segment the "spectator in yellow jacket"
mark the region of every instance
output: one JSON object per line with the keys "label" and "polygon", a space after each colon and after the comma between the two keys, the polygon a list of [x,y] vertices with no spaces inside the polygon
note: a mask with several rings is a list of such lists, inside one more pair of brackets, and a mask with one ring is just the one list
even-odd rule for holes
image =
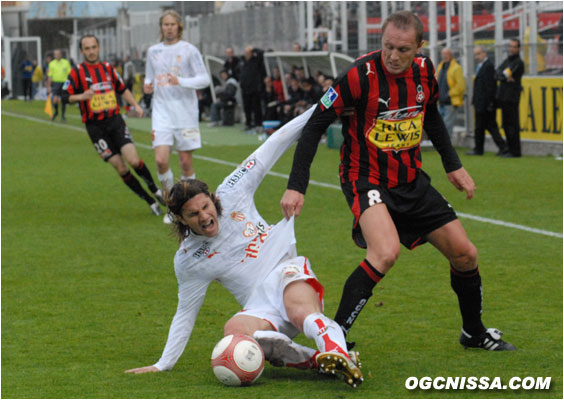
{"label": "spectator in yellow jacket", "polygon": [[36,96],[38,89],[39,86],[43,80],[44,76],[42,66],[38,65],[37,60],[33,60],[33,67],[34,69],[32,77],[32,100]]}
{"label": "spectator in yellow jacket", "polygon": [[457,62],[454,58],[451,49],[445,47],[441,52],[442,61],[438,66],[436,73],[439,86],[439,110],[451,138],[453,137],[453,130],[456,119],[456,115],[459,108],[464,103],[465,84],[465,80],[461,66]]}

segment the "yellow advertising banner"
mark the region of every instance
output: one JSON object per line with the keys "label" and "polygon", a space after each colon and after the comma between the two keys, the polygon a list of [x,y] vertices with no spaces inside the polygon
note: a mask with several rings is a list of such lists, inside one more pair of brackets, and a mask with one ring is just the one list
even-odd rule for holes
{"label": "yellow advertising banner", "polygon": [[[521,139],[548,141],[563,141],[563,77],[522,77],[522,84],[523,88],[520,99],[520,117]],[[498,122],[501,129],[501,113],[498,109]]]}

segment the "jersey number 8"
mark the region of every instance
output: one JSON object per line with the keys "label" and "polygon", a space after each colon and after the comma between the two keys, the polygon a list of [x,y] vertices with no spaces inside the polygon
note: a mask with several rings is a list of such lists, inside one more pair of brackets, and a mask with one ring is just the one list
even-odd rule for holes
{"label": "jersey number 8", "polygon": [[371,190],[367,193],[369,201],[369,206],[375,206],[373,205],[378,204],[382,203],[381,195],[380,194],[378,190],[372,189],[374,190]]}

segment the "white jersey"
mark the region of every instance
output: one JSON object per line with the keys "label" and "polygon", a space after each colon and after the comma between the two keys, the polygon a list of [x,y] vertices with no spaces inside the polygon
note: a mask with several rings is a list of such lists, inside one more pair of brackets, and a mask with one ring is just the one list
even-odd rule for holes
{"label": "white jersey", "polygon": [[[171,130],[191,128],[198,128],[198,100],[196,90],[207,88],[211,83],[201,55],[197,48],[188,42],[181,40],[171,45],[166,45],[162,42],[149,48],[147,55],[145,84],[152,83],[154,88],[152,103],[152,130]],[[168,81],[168,74],[176,76],[179,81],[179,85],[171,85]]]}
{"label": "white jersey", "polygon": [[198,313],[204,301],[205,294],[210,283],[215,280],[225,287],[243,307],[255,291],[263,282],[267,275],[283,261],[296,255],[294,228],[294,219],[282,220],[275,225],[269,225],[258,212],[254,203],[254,193],[267,173],[279,158],[297,139],[315,107],[291,121],[276,132],[224,180],[216,192],[223,209],[222,214],[218,219],[219,231],[215,237],[208,237],[189,234],[181,244],[175,256],[174,261],[179,290],[179,301],[177,310],[171,325],[167,342],[161,358],[155,365],[160,370],[171,369],[182,353],[189,339]]}

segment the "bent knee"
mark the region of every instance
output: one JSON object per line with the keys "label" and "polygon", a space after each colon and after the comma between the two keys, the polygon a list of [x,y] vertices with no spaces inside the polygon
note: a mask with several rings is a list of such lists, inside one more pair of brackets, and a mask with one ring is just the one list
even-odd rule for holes
{"label": "bent knee", "polygon": [[168,170],[168,158],[164,157],[156,157],[155,160],[157,167],[160,170]]}
{"label": "bent knee", "polygon": [[385,248],[375,249],[368,248],[367,254],[367,258],[374,268],[381,269],[384,274],[388,270],[394,265],[398,258],[400,254],[400,248],[399,243],[396,245],[391,245]]}
{"label": "bent knee", "polygon": [[461,271],[470,270],[474,269],[477,266],[478,254],[477,248],[469,240],[462,249],[461,248],[451,260],[451,262],[456,269]]}

